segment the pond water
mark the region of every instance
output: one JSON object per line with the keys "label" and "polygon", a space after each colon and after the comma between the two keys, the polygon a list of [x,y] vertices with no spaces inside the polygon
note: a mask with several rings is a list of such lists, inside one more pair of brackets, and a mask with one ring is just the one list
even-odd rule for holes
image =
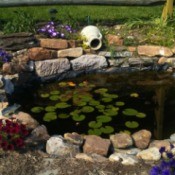
{"label": "pond water", "polygon": [[42,124],[46,125],[50,134],[63,134],[67,132],[77,132],[83,134],[96,134],[108,138],[110,134],[121,132],[127,132],[132,133],[141,129],[147,129],[151,131],[154,138],[159,139],[168,138],[171,134],[175,132],[175,79],[172,73],[150,72],[135,72],[133,73],[107,74],[91,74],[72,79],[51,83],[43,84],[33,90],[23,93],[14,95],[16,102],[22,105],[22,110],[29,113]]}

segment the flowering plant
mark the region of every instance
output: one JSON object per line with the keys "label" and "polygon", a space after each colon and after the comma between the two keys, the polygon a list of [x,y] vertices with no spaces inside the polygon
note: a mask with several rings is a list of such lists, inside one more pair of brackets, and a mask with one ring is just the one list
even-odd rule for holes
{"label": "flowering plant", "polygon": [[75,29],[74,31],[71,26],[67,25],[57,25],[55,22],[51,21],[49,22],[44,26],[37,31],[40,33],[42,33],[47,36],[52,38],[56,37],[54,38],[68,38],[70,35],[71,34],[75,33]]}
{"label": "flowering plant", "polygon": [[29,133],[30,132],[26,129],[25,125],[17,123],[12,121],[6,120],[1,119],[0,122],[0,147],[4,150],[13,150],[15,149],[24,147],[24,139]]}
{"label": "flowering plant", "polygon": [[[159,151],[160,151],[161,154],[165,157],[167,158],[165,159],[163,159],[160,164],[153,167],[152,168],[150,172],[150,175],[175,175],[175,158],[172,152],[171,151],[167,151],[166,152],[165,147],[161,147]],[[171,149],[175,148],[173,147],[175,146],[171,145]]]}
{"label": "flowering plant", "polygon": [[10,62],[12,57],[11,55],[4,50],[0,48],[0,61],[1,63]]}

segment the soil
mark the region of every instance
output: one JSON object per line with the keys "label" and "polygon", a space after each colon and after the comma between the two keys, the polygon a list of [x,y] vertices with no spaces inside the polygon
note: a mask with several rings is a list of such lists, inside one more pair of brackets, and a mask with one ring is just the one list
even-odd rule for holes
{"label": "soil", "polygon": [[0,155],[0,175],[148,175],[152,166],[159,162],[155,162],[149,161],[147,162],[140,160],[140,162],[133,166],[122,165],[121,162],[112,162],[108,160],[100,162],[99,161],[91,162],[79,159],[75,159],[74,157],[56,157],[46,154],[45,151],[38,150],[33,148],[33,150],[28,150],[26,149],[21,152],[14,151],[6,152],[1,150]]}

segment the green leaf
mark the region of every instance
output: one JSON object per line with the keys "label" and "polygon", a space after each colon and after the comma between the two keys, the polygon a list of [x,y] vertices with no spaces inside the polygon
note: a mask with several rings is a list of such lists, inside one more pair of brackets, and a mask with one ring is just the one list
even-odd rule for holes
{"label": "green leaf", "polygon": [[54,106],[57,108],[62,109],[70,107],[71,105],[64,102],[59,102],[61,103],[58,103]]}
{"label": "green leaf", "polygon": [[127,116],[136,116],[138,113],[138,111],[132,108],[129,108],[125,109],[122,113]]}
{"label": "green leaf", "polygon": [[109,90],[105,88],[98,88],[100,89],[96,89],[94,92],[96,93],[103,94],[107,92]]}
{"label": "green leaf", "polygon": [[57,95],[52,95],[48,98],[53,101],[57,101],[59,98],[59,96]]}
{"label": "green leaf", "polygon": [[100,129],[89,129],[88,132],[89,135],[95,135],[100,136],[102,132],[101,131]]}
{"label": "green leaf", "polygon": [[94,111],[94,108],[90,106],[86,106],[82,107],[81,111],[85,113],[90,113]]}
{"label": "green leaf", "polygon": [[132,129],[137,128],[139,125],[139,123],[135,121],[127,121],[126,123],[125,121],[125,126]]}
{"label": "green leaf", "polygon": [[100,99],[105,103],[108,103],[112,101],[114,99],[110,98],[105,97],[105,98]]}
{"label": "green leaf", "polygon": [[97,116],[96,120],[99,122],[103,123],[107,123],[111,121],[113,119],[111,117],[104,115],[99,115],[101,116]]}
{"label": "green leaf", "polygon": [[56,110],[55,106],[47,106],[46,108],[45,106],[45,111],[50,112],[54,112]]}
{"label": "green leaf", "polygon": [[82,114],[81,115],[77,114],[74,114],[72,117],[73,120],[76,121],[83,121],[84,120],[86,116]]}
{"label": "green leaf", "polygon": [[101,132],[105,134],[110,134],[114,132],[114,128],[110,126],[107,126],[100,128]]}
{"label": "green leaf", "polygon": [[34,113],[39,113],[43,111],[45,109],[42,107],[34,107],[30,110]]}
{"label": "green leaf", "polygon": [[56,95],[60,94],[60,91],[56,90],[55,91],[51,91],[50,94],[51,95]]}
{"label": "green leaf", "polygon": [[138,112],[136,116],[136,117],[141,118],[145,118],[146,116],[146,114],[141,112]]}
{"label": "green leaf", "polygon": [[63,119],[69,118],[69,115],[65,113],[60,113],[59,115],[58,113],[58,118]]}
{"label": "green leaf", "polygon": [[47,93],[40,94],[40,97],[43,98],[48,98],[49,96],[49,94],[48,93]]}
{"label": "green leaf", "polygon": [[100,105],[100,102],[96,100],[91,100],[89,103],[89,105],[96,106]]}
{"label": "green leaf", "polygon": [[96,121],[98,122],[94,121],[90,121],[92,122],[89,122],[88,126],[92,128],[100,128],[102,126],[102,122]]}
{"label": "green leaf", "polygon": [[43,118],[44,121],[49,122],[53,120],[56,120],[57,119],[57,115],[56,112],[49,112],[45,114]]}
{"label": "green leaf", "polygon": [[116,105],[119,106],[124,106],[126,104],[124,102],[120,101],[116,102]]}

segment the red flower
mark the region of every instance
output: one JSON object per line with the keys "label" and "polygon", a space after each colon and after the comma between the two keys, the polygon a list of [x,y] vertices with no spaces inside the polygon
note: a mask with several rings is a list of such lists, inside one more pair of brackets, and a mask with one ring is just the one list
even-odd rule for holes
{"label": "red flower", "polygon": [[24,146],[24,142],[21,138],[17,138],[16,140],[15,138],[15,142],[16,146],[20,148]]}

